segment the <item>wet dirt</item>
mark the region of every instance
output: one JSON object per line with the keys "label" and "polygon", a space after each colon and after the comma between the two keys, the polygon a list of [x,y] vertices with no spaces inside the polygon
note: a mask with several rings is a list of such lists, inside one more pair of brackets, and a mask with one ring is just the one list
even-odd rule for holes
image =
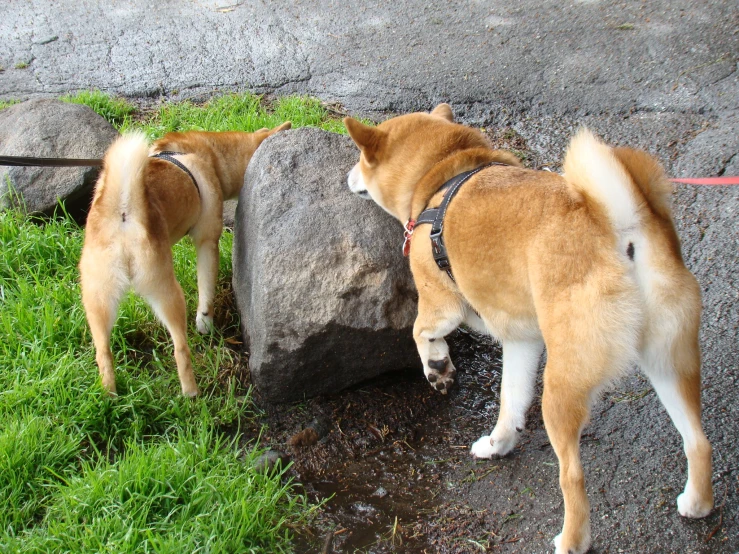
{"label": "wet dirt", "polygon": [[[434,391],[424,379],[420,366],[417,372],[392,373],[333,396],[315,398],[291,405],[274,406],[257,402],[264,411],[267,428],[263,436],[264,445],[286,452],[293,463],[289,472],[313,500],[326,500],[325,508],[311,528],[296,540],[296,552],[322,552],[327,533],[333,533],[332,552],[435,552],[444,540],[431,527],[449,527],[449,514],[443,514],[443,491],[457,486],[450,478],[460,466],[468,462],[471,433],[481,432],[488,426],[489,414],[497,412],[497,392],[500,382],[500,350],[488,339],[458,329],[448,339],[459,368],[459,384],[447,396]],[[326,431],[314,444],[302,446],[301,433],[317,425]],[[471,469],[466,481],[484,478],[494,470],[488,463]]]}

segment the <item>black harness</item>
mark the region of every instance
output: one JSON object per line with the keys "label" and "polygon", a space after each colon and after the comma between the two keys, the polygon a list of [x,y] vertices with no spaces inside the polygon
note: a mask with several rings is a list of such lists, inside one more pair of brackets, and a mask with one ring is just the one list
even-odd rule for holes
{"label": "black harness", "polygon": [[163,151],[152,155],[149,157],[162,159],[167,161],[175,165],[188,174],[192,181],[197,191],[199,196],[201,194],[199,186],[195,178],[189,169],[181,162],[177,159],[172,156],[179,155],[185,155],[186,154],[181,152],[167,151]]}
{"label": "black harness", "polygon": [[414,223],[411,219],[406,225],[406,243],[408,243],[415,227],[422,224],[432,224],[430,235],[432,246],[433,258],[439,268],[447,273],[450,278],[454,281],[449,260],[443,238],[443,227],[445,214],[452,199],[466,181],[479,172],[493,165],[507,165],[499,162],[492,162],[458,175],[444,183],[437,192],[446,190],[441,202],[438,207],[425,209]]}

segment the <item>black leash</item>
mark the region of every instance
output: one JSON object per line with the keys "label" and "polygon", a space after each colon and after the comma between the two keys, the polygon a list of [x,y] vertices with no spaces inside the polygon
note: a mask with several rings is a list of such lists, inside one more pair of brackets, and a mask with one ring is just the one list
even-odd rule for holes
{"label": "black leash", "polygon": [[28,157],[22,156],[0,156],[0,166],[35,167],[75,167],[82,166],[93,167],[102,166],[104,160],[100,159],[82,159],[50,158]]}
{"label": "black leash", "polygon": [[[103,159],[81,159],[59,158],[46,158],[19,156],[0,156],[0,166],[23,167],[98,167],[103,165]],[[194,176],[188,168],[173,156],[182,155],[185,153],[169,151],[163,151],[149,157],[163,159],[175,165],[188,174],[200,195],[200,188]]]}
{"label": "black leash", "polygon": [[477,168],[458,175],[449,180],[440,187],[439,191],[447,189],[438,208],[430,208],[423,211],[415,222],[415,226],[422,224],[432,224],[430,235],[434,260],[439,268],[447,273],[450,278],[455,281],[452,273],[451,268],[443,238],[443,227],[445,214],[452,199],[457,193],[463,184],[473,176],[479,172],[493,165],[507,165],[497,162],[492,162]]}
{"label": "black leash", "polygon": [[189,169],[183,164],[172,156],[180,155],[184,155],[186,154],[181,152],[167,151],[163,151],[152,155],[149,157],[162,159],[167,161],[175,165],[185,172],[189,175],[198,192],[199,196],[201,194],[199,186],[195,178]]}

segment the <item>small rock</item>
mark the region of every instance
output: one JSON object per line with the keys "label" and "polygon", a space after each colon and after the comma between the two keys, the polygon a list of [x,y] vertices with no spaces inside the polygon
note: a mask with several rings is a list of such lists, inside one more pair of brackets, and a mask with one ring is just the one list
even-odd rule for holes
{"label": "small rock", "polygon": [[277,450],[268,450],[257,458],[252,465],[253,469],[258,472],[272,472],[278,465],[282,468],[286,467],[290,460],[286,454]]}
{"label": "small rock", "polygon": [[[97,159],[102,158],[107,148],[118,135],[117,131],[103,118],[87,106],[46,99],[37,99],[10,106],[0,112],[0,154],[8,156]],[[99,173],[99,167],[0,167],[0,210],[11,205],[12,196],[7,195],[8,185],[18,193],[27,212],[54,213],[60,199],[73,217],[80,219],[88,210],[95,182]]]}
{"label": "small rock", "polygon": [[371,496],[375,497],[384,498],[388,493],[386,489],[381,486],[377,488],[377,489]]}
{"label": "small rock", "polygon": [[223,208],[223,226],[233,230],[234,225],[234,221],[237,204],[238,200],[235,199],[231,200],[225,200]]}
{"label": "small rock", "polygon": [[328,422],[324,419],[320,418],[317,418],[309,423],[308,427],[313,429],[317,435],[319,440],[323,439],[329,433],[330,427]]}
{"label": "small rock", "polygon": [[373,506],[359,502],[357,502],[351,506],[354,510],[358,514],[366,516],[375,514],[378,510]]}

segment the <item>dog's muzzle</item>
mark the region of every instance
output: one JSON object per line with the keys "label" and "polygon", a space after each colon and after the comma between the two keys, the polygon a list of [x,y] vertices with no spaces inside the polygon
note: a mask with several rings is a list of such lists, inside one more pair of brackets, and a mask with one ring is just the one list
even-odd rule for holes
{"label": "dog's muzzle", "polygon": [[347,182],[350,189],[353,193],[365,199],[372,199],[363,181],[361,173],[359,169],[359,164],[357,163],[347,175]]}

